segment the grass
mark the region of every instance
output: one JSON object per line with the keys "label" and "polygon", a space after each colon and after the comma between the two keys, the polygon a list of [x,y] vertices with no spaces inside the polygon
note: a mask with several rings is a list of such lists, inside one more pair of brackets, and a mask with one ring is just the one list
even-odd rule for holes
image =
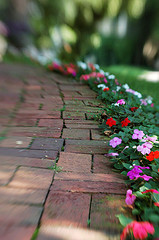
{"label": "grass", "polygon": [[40,64],[36,61],[25,55],[21,53],[18,54],[20,55],[15,55],[11,53],[9,53],[7,52],[3,57],[3,62],[6,63],[21,63],[32,66],[40,66]]}
{"label": "grass", "polygon": [[144,97],[148,96],[152,96],[154,100],[154,102],[158,104],[159,106],[159,96],[158,98],[159,92],[159,82],[149,82],[145,80],[147,79],[140,79],[140,76],[145,73],[149,72],[149,70],[142,68],[132,66],[120,65],[112,65],[114,66],[105,67],[101,68],[108,72],[115,75],[121,84],[123,84],[127,83],[130,87],[131,88],[141,93]]}

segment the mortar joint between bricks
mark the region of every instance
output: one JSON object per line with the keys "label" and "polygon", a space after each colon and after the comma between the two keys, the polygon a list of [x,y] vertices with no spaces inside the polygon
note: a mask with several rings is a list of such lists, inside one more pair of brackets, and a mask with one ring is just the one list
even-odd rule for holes
{"label": "mortar joint between bricks", "polygon": [[89,211],[87,223],[87,227],[90,228],[91,220],[91,214],[92,200],[92,193],[91,195],[89,209]]}
{"label": "mortar joint between bricks", "polygon": [[8,181],[5,185],[6,186],[12,181],[16,173],[20,167],[21,166],[17,166],[14,171],[12,175]]}
{"label": "mortar joint between bricks", "polygon": [[[40,229],[42,216],[44,212],[44,207],[46,203],[48,196],[50,192],[50,190],[52,186],[56,172],[54,170],[54,173],[52,179],[52,180],[49,187],[44,200],[43,207],[43,208],[40,215],[37,225],[36,229]],[[34,237],[34,233],[32,236],[31,240],[33,240],[37,238],[38,232],[36,235],[36,238],[32,238]]]}
{"label": "mortar joint between bricks", "polygon": [[91,161],[91,173],[93,173],[94,161],[94,155],[90,155],[92,156]]}

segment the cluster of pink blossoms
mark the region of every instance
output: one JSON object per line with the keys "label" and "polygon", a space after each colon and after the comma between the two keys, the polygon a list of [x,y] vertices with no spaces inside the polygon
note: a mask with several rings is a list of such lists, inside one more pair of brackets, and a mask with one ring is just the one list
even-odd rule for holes
{"label": "cluster of pink blossoms", "polygon": [[103,74],[99,72],[92,72],[89,74],[85,74],[81,75],[80,80],[85,80],[86,81],[91,78],[105,78],[104,74]]}

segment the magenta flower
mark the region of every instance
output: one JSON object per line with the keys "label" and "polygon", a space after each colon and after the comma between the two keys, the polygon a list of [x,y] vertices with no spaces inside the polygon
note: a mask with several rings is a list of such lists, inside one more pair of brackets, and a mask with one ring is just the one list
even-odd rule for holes
{"label": "magenta flower", "polygon": [[132,181],[135,177],[135,179],[142,178],[146,181],[150,181],[148,180],[152,178],[153,177],[148,176],[144,174],[145,175],[141,175],[139,174],[144,172],[140,169],[151,169],[148,167],[134,166],[134,168],[126,174],[128,175],[126,176],[130,176],[129,177]]}
{"label": "magenta flower", "polygon": [[150,181],[148,180],[153,178],[152,177],[144,174],[144,175],[137,177],[137,179],[140,178],[144,179],[146,181]]}
{"label": "magenta flower", "polygon": [[139,174],[143,172],[142,171],[139,166],[135,166],[132,170],[127,173],[127,177],[128,175],[130,179],[133,180],[135,178],[137,178],[141,175]]}
{"label": "magenta flower", "polygon": [[134,133],[132,136],[132,139],[142,139],[142,138],[144,135],[143,131],[138,131],[140,130],[136,129],[135,128]]}
{"label": "magenta flower", "polygon": [[124,99],[121,99],[117,101],[117,104],[121,105],[125,104],[125,103]]}
{"label": "magenta flower", "polygon": [[103,80],[106,84],[108,82],[106,78],[103,79]]}
{"label": "magenta flower", "polygon": [[153,146],[152,143],[148,142],[145,142],[144,144],[138,146],[137,149],[137,150],[143,154],[143,155],[148,154],[152,151],[150,150]]}
{"label": "magenta flower", "polygon": [[109,145],[113,147],[114,148],[118,145],[120,145],[122,141],[123,140],[117,137],[114,137],[114,138],[110,140]]}
{"label": "magenta flower", "polygon": [[134,202],[136,198],[136,196],[132,194],[132,190],[128,189],[130,190],[127,190],[126,197],[125,201],[127,205],[132,205]]}

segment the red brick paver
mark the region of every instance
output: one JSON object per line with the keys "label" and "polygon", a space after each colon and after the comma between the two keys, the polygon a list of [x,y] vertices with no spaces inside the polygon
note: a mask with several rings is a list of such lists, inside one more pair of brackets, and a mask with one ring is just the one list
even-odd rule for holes
{"label": "red brick paver", "polygon": [[124,213],[125,209],[124,197],[126,189],[124,182],[120,175],[113,171],[108,158],[104,155],[108,150],[108,144],[109,138],[103,135],[101,130],[98,127],[98,122],[93,120],[94,116],[101,112],[102,102],[96,99],[96,93],[89,89],[89,87],[83,84],[54,73],[47,73],[40,68],[29,67],[17,64],[0,64],[0,185],[0,240],[31,240],[34,233],[34,239],[43,240],[58,240],[62,239],[73,240],[105,240],[118,239],[121,231],[121,227],[115,215],[120,213]]}

